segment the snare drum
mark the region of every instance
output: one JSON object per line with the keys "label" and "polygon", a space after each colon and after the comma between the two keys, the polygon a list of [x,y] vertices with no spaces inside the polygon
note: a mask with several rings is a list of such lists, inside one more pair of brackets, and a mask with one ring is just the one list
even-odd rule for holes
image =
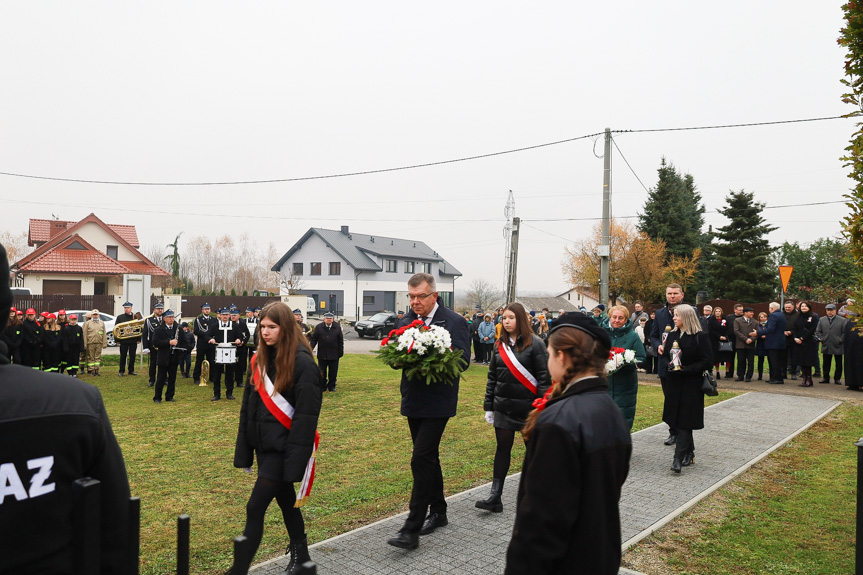
{"label": "snare drum", "polygon": [[236,347],[232,344],[218,344],[216,348],[215,363],[220,364],[231,364],[236,362]]}

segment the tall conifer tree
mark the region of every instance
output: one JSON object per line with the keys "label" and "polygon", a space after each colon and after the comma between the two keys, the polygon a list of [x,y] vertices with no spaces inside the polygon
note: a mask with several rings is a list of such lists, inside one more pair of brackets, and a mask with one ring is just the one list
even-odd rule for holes
{"label": "tall conifer tree", "polygon": [[767,224],[761,214],[765,204],[754,201],[754,194],[742,190],[737,192],[732,191],[726,199],[727,206],[717,211],[730,220],[728,224],[717,229],[714,234],[718,241],[712,245],[715,253],[711,268],[711,275],[714,279],[711,296],[750,303],[764,302],[777,294],[776,274],[771,265],[771,250],[766,235],[778,228]]}

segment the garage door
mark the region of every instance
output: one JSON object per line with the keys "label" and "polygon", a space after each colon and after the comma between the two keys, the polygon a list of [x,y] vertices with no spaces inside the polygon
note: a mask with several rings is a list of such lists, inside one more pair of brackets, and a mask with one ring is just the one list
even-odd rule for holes
{"label": "garage door", "polygon": [[43,280],[43,294],[47,296],[52,295],[64,294],[81,295],[81,280]]}

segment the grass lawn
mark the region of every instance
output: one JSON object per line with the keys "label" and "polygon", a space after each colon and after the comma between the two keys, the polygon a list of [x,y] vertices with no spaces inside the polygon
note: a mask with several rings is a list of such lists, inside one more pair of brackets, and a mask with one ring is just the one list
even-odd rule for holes
{"label": "grass lawn", "polygon": [[863,406],[846,403],[781,449],[756,465],[745,474],[702,501],[691,510],[627,552],[623,559],[624,566],[655,575],[754,575],[758,574],[809,575],[846,574],[854,572],[857,463],[857,448],[852,445],[860,437],[863,426]]}
{"label": "grass lawn", "polygon": [[[245,508],[255,477],[232,467],[240,401],[209,402],[213,388],[195,386],[190,379],[178,379],[176,403],[154,404],[144,368],[141,376],[120,378],[116,374],[116,357],[108,357],[100,378],[81,378],[100,387],[125,458],[133,494],[142,499],[141,552],[141,573],[162,575],[175,567],[176,516],[182,513],[191,515],[191,570],[197,573],[221,573],[231,565],[233,537],[243,532]],[[322,436],[314,494],[303,510],[311,543],[316,542],[407,509],[411,484],[409,435],[406,420],[400,414],[399,373],[381,365],[373,356],[347,355],[341,360],[339,392],[325,394],[319,429]],[[487,369],[472,365],[461,384],[458,415],[449,422],[441,450],[447,496],[490,481],[495,446],[493,429],[484,422],[482,405]],[[285,552],[286,533],[275,501],[268,511],[263,541],[256,561]],[[663,397],[658,386],[640,386],[635,431],[660,422]],[[517,440],[510,473],[519,472],[525,449]],[[710,403],[732,396],[724,394]]]}

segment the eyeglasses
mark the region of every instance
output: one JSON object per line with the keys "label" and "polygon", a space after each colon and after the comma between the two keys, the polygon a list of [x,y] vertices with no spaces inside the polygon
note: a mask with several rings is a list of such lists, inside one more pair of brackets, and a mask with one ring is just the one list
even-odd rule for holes
{"label": "eyeglasses", "polygon": [[424,294],[419,294],[415,295],[409,294],[409,301],[417,301],[425,299],[434,294],[432,293],[428,293]]}

